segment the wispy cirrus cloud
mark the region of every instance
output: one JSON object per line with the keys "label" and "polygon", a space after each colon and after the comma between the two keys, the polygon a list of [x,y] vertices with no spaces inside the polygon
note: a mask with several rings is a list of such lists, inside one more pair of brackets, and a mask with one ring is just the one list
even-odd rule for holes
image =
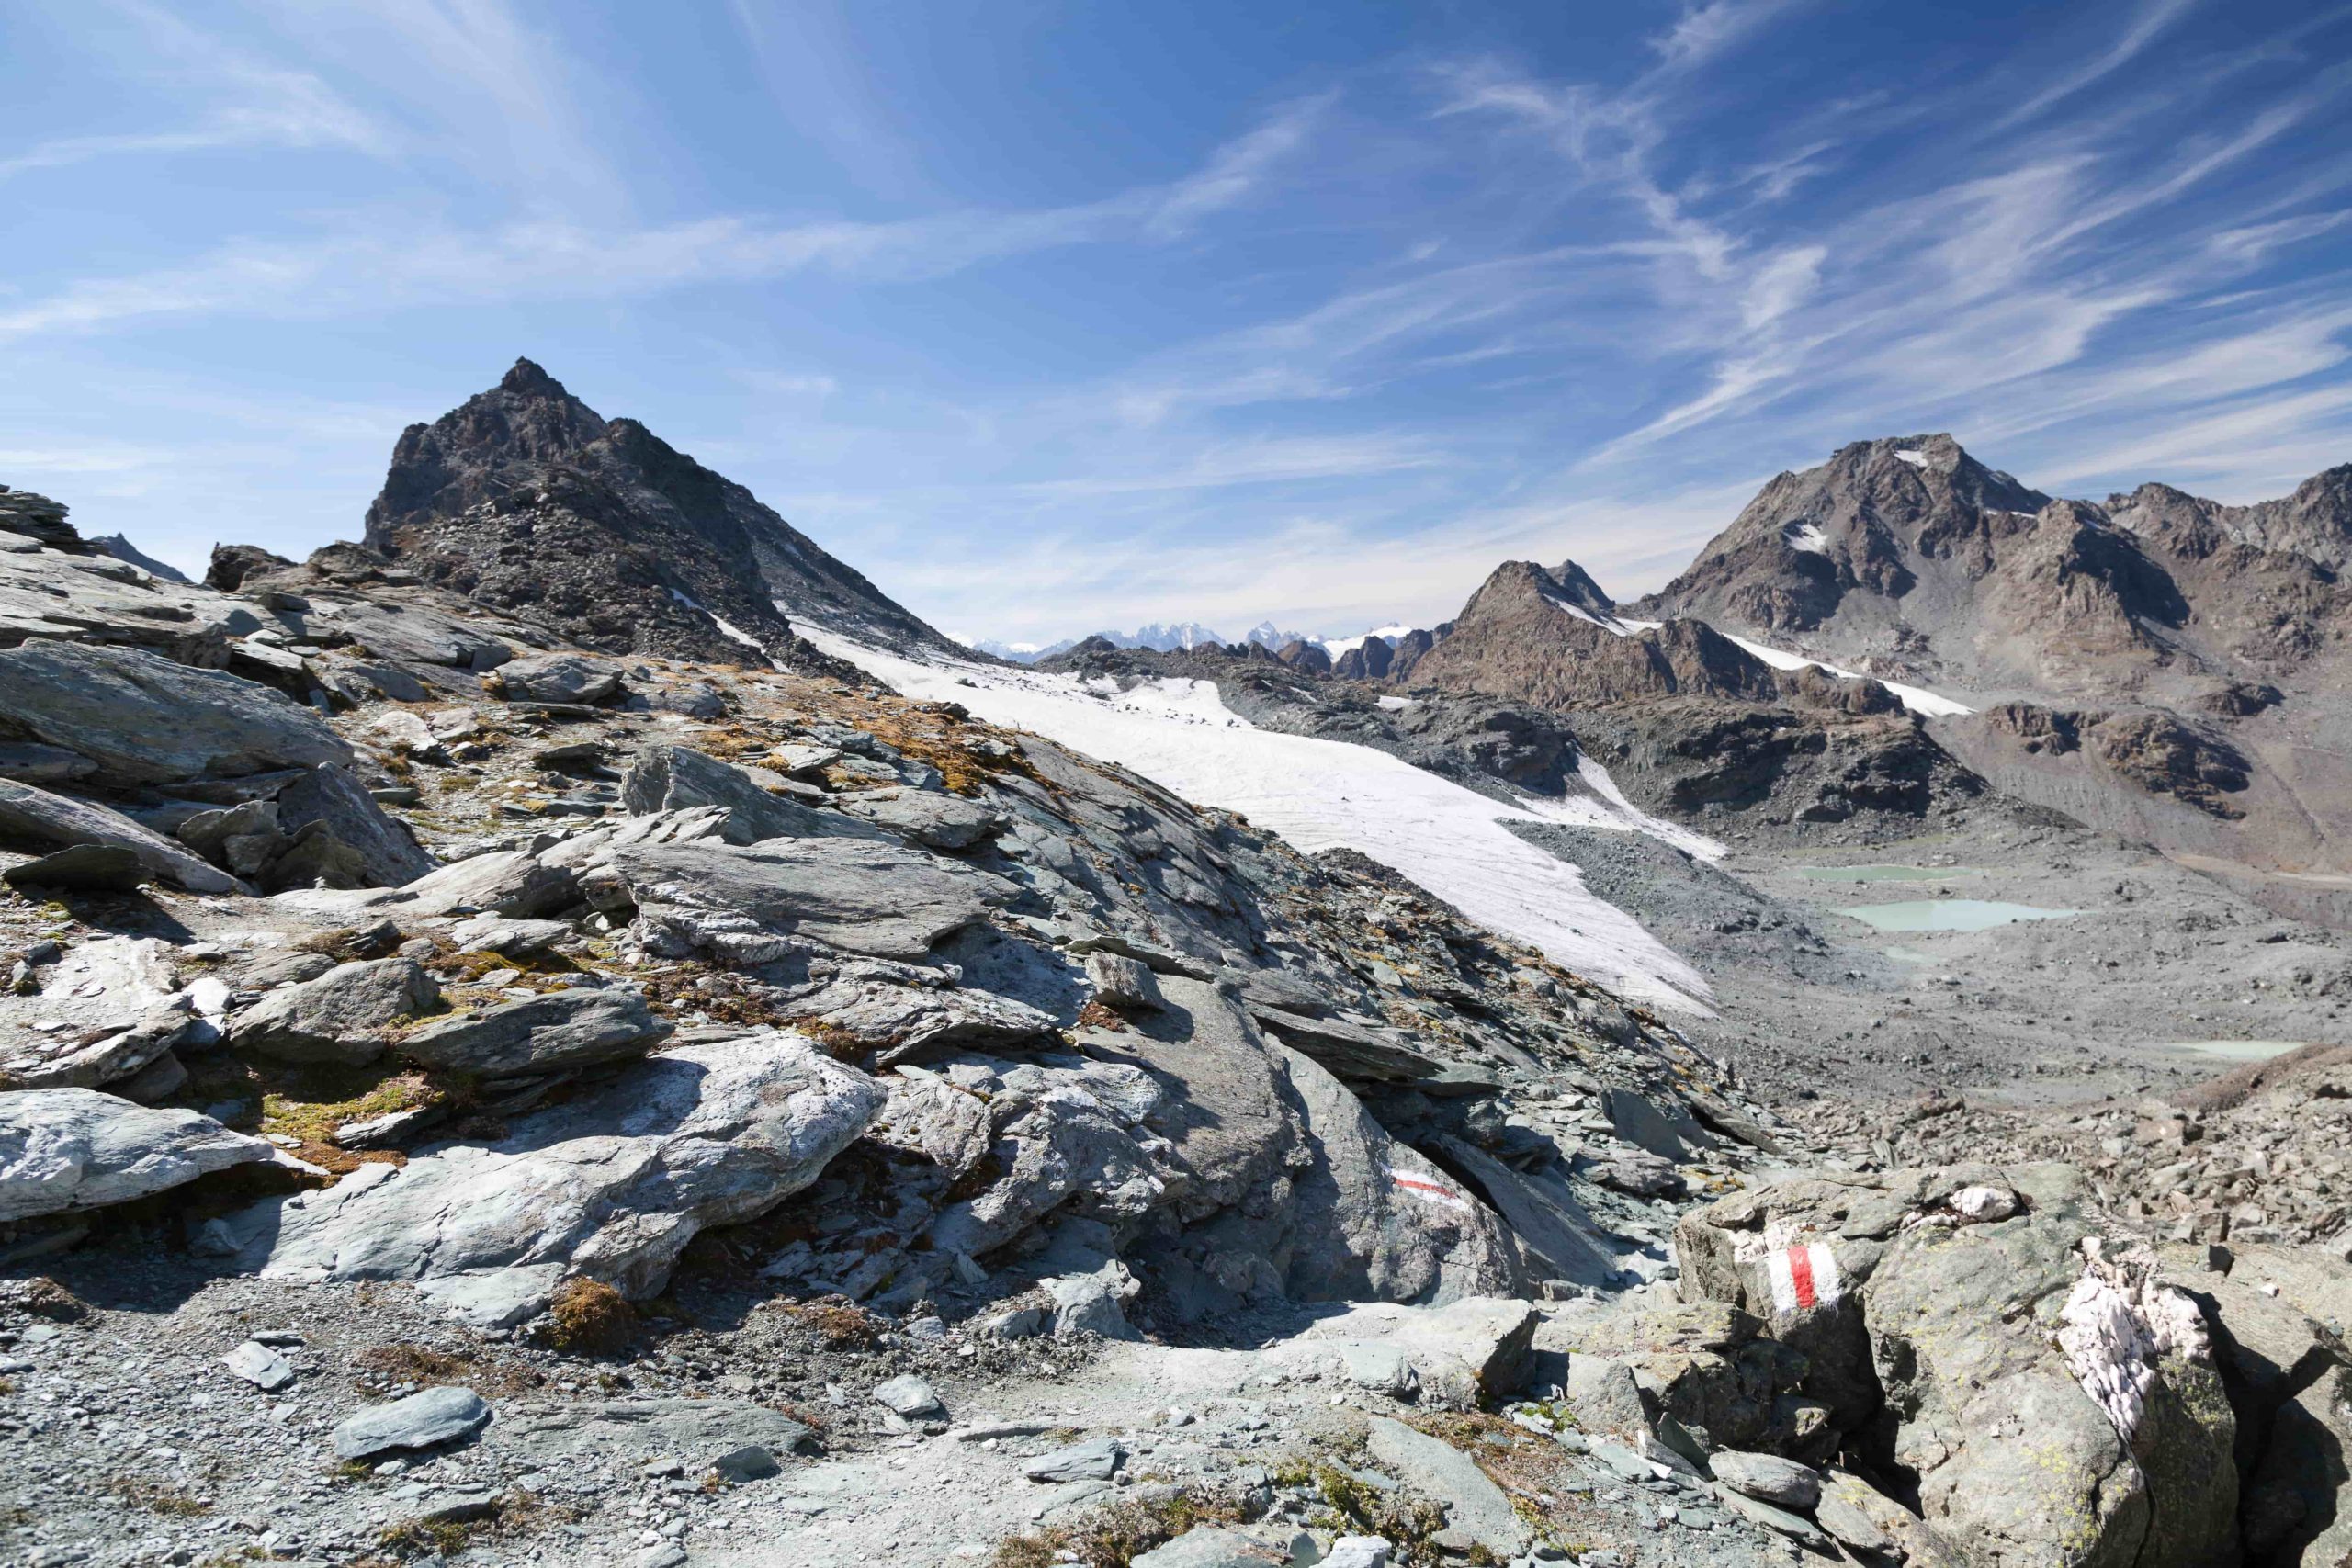
{"label": "wispy cirrus cloud", "polygon": [[157,317],[206,315],[330,316],[353,310],[553,298],[622,298],[702,284],[746,282],[817,270],[874,283],[918,283],[1001,259],[1066,246],[1170,239],[1204,218],[1247,199],[1276,163],[1306,139],[1318,105],[1313,101],[1283,107],[1182,180],[1125,191],[1094,202],[1028,210],[967,210],[879,222],[829,218],[781,223],[729,215],[643,228],[600,228],[560,218],[530,218],[480,231],[420,222],[410,213],[380,213],[319,236],[236,240],[187,265],[122,276],[85,278],[45,296],[0,308],[0,337],[92,331]]}
{"label": "wispy cirrus cloud", "polygon": [[398,133],[312,73],[287,67],[232,45],[158,7],[137,4],[119,6],[126,18],[156,43],[172,64],[153,73],[177,95],[199,98],[183,123],[146,130],[58,136],[35,142],[0,159],[0,179],[34,170],[61,168],[104,159],[239,150],[346,151],[382,157],[395,149]]}
{"label": "wispy cirrus cloud", "polygon": [[[1448,615],[1501,558],[1574,556],[1626,595],[1663,581],[1770,474],[1871,434],[1939,427],[2046,489],[2172,479],[2234,501],[2274,492],[2348,449],[2352,290],[2336,252],[2352,217],[2352,137],[2344,114],[2352,6],[2274,25],[2181,0],[2099,0],[2031,29],[1948,7],[1818,40],[1810,4],[1721,0],[1594,16],[1574,44],[1522,54],[1419,40],[1385,61],[1354,48],[1253,62],[1227,52],[1211,78],[1137,31],[1072,64],[1118,17],[1037,60],[1018,28],[929,14],[916,38],[878,9],[733,3],[714,34],[514,0],[232,0],[203,13],[203,37],[259,72],[182,74],[139,28],[95,55],[159,88],[131,118],[78,118],[25,150],[11,193],[51,203],[53,246],[0,287],[8,483],[44,475],[102,504],[95,528],[250,529],[283,549],[354,524],[399,424],[445,407],[526,349],[608,412],[625,409],[748,484],[934,621],[1044,639],[1094,621],[1275,619],[1329,630]],[[97,197],[77,245],[73,180],[204,148],[251,159],[251,181],[133,234]],[[134,374],[157,360],[205,369],[176,389]],[[282,355],[275,379],[249,374],[257,343]],[[307,454],[298,476],[271,449],[276,432]]]}

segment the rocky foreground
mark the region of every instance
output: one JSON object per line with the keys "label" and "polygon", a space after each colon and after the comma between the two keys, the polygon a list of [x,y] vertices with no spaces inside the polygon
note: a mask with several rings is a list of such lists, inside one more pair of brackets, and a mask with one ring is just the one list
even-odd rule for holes
{"label": "rocky foreground", "polygon": [[776,636],[735,665],[600,651],[520,604],[469,598],[462,573],[338,545],[301,565],[229,549],[205,586],[174,583],[81,541],[54,502],[0,493],[0,1529],[26,1563],[407,1562],[1226,1564],[1513,1562],[2337,1563],[2352,1550],[2344,1457],[2352,1408],[2341,1194],[2347,1101],[2341,1057],[2313,1055],[2187,1104],[2074,1124],[1931,1103],[1899,1118],[1806,1107],[1786,1121],[1664,1020],[1489,932],[1361,856],[1314,857],[1082,755],[887,692]]}

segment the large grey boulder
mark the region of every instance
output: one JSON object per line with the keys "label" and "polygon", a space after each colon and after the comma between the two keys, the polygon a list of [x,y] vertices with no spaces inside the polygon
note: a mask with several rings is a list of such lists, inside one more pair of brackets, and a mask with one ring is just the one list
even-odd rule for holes
{"label": "large grey boulder", "polygon": [[1360,1384],[1373,1382],[1368,1371],[1380,1369],[1381,1392],[1416,1399],[1427,1408],[1473,1409],[1519,1391],[1528,1380],[1541,1314],[1528,1302],[1475,1295],[1435,1306],[1381,1302],[1359,1303],[1320,1317],[1296,1337],[1281,1344],[1269,1355],[1282,1366],[1339,1372]]}
{"label": "large grey boulder", "polygon": [[933,1252],[942,1258],[985,1254],[1025,1233],[1051,1214],[1065,1212],[1108,1223],[1136,1222],[1165,1203],[1177,1172],[1168,1152],[1142,1125],[1160,1103],[1161,1092],[1148,1076],[1128,1065],[1106,1065],[1059,1055],[1039,1063],[995,1064],[985,1100],[961,1089],[922,1079],[892,1093],[892,1122],[901,1142],[922,1151],[959,1181],[985,1173],[993,1178],[942,1212],[929,1231]]}
{"label": "large grey boulder", "polygon": [[991,906],[1011,899],[1015,889],[1003,879],[896,844],[831,839],[775,840],[748,847],[704,843],[655,845],[617,851],[610,863],[639,910],[639,927],[649,946],[673,957],[707,951],[738,962],[763,963],[796,951],[801,940],[880,958],[920,959],[941,938],[985,919]]}
{"label": "large grey boulder", "polygon": [[[1837,1425],[1850,1431],[1877,1406],[1892,1462],[1917,1476],[1918,1510],[1930,1535],[1962,1561],[2177,1568],[2229,1560],[2236,1549],[2238,1510],[2235,1421],[2199,1313],[2145,1260],[2099,1247],[2086,1180],[2067,1167],[1965,1167],[1795,1179],[1739,1195],[1685,1216],[1675,1233],[1684,1295],[1743,1306],[1812,1360],[1804,1386],[1834,1408]],[[1857,1339],[1870,1359],[1853,1365]]]}
{"label": "large grey boulder", "polygon": [[1524,1172],[1457,1138],[1441,1137],[1440,1149],[1474,1184],[1508,1225],[1508,1234],[1521,1255],[1521,1271],[1532,1280],[1559,1280],[1588,1287],[1606,1287],[1617,1271],[1608,1243],[1556,1167]]}
{"label": "large grey boulder", "polygon": [[89,1089],[65,1088],[0,1093],[0,1223],[118,1203],[156,1193],[232,1166],[275,1160],[277,1152],[266,1141],[235,1133],[211,1118],[191,1111],[148,1108]]}
{"label": "large grey boulder", "polygon": [[814,1182],[828,1162],[863,1132],[885,1101],[881,1086],[797,1035],[772,1031],[729,1043],[689,1046],[641,1062],[569,1102],[510,1122],[507,1137],[487,1145],[447,1144],[418,1152],[403,1166],[366,1165],[330,1189],[259,1204],[229,1221],[244,1265],[274,1276],[419,1280],[425,1292],[490,1321],[515,1321],[542,1306],[566,1272],[588,1275],[639,1299],[661,1291],[680,1251],[701,1229],[752,1219]]}
{"label": "large grey boulder", "polygon": [[309,981],[280,987],[229,1018],[224,1034],[232,1047],[287,1062],[361,1065],[382,1055],[393,1025],[438,1008],[442,995],[433,977],[406,957],[345,963]]}
{"label": "large grey boulder", "polygon": [[332,1439],[336,1458],[348,1461],[370,1459],[379,1454],[428,1448],[470,1435],[490,1422],[491,1408],[476,1393],[460,1387],[443,1385],[360,1411],[345,1419],[334,1429]]}
{"label": "large grey boulder", "polygon": [[727,843],[746,845],[781,838],[834,837],[881,841],[886,836],[872,826],[834,810],[816,808],[766,791],[739,768],[685,747],[663,746],[649,749],[632,766],[624,779],[621,797],[631,813],[639,816],[710,807],[725,807],[729,816],[719,833]]}
{"label": "large grey boulder", "polygon": [[0,837],[62,846],[91,845],[119,847],[134,854],[141,866],[158,877],[191,892],[218,893],[236,890],[236,879],[130,818],[98,804],[56,795],[31,784],[0,778]]}
{"label": "large grey boulder", "polygon": [[[1909,1214],[1936,1200],[1933,1186],[1951,1192],[1967,1184],[1964,1176],[1925,1185],[1910,1178],[1895,1191],[1883,1179],[1841,1173],[1814,1173],[1764,1184],[1685,1213],[1674,1226],[1674,1253],[1681,1270],[1677,1288],[1686,1302],[1725,1302],[1768,1325],[1772,1337],[1807,1358],[1804,1392],[1827,1406],[1838,1427],[1855,1431],[1879,1409],[1882,1394],[1859,1293]],[[1807,1291],[1800,1292],[1791,1269],[1801,1257]]]}
{"label": "large grey boulder", "polygon": [[279,830],[300,842],[306,832],[327,834],[347,849],[357,877],[346,886],[395,887],[408,884],[434,871],[438,863],[419,844],[407,826],[388,814],[345,767],[323,764],[287,786],[277,797]]}
{"label": "large grey boulder", "polygon": [[526,850],[507,850],[474,855],[428,872],[380,900],[383,907],[420,915],[468,915],[482,913],[526,919],[548,916],[579,903],[582,896],[574,871],[563,865],[547,863]]}
{"label": "large grey boulder", "polygon": [[16,888],[119,894],[133,892],[154,876],[132,850],[119,845],[80,844],[53,852],[0,872],[0,880]]}
{"label": "large grey boulder", "polygon": [[96,761],[108,778],[131,784],[209,776],[234,776],[281,768],[351,762],[353,751],[316,714],[267,687],[220,671],[198,669],[136,649],[35,639],[0,652],[0,727]]}
{"label": "large grey boulder", "polygon": [[1167,1143],[1176,1171],[1172,1207],[1187,1227],[1181,1235],[1152,1241],[1142,1254],[1156,1266],[1170,1310],[1187,1319],[1270,1300],[1431,1300],[1509,1292],[1518,1281],[1507,1238],[1490,1209],[1415,1151],[1389,1138],[1346,1088],[1314,1061],[1262,1036],[1237,999],[1216,984],[1172,973],[1158,976],[1161,1008],[1136,1015],[1131,1031],[1083,1032],[1080,1041],[1090,1056],[1142,1067],[1163,1091],[1146,1125]]}
{"label": "large grey boulder", "polygon": [[808,1426],[767,1407],[741,1399],[661,1397],[577,1402],[539,1401],[507,1409],[485,1439],[497,1449],[517,1452],[539,1468],[596,1462],[636,1468],[650,1455],[673,1456],[692,1472],[707,1468],[722,1455],[752,1445],[782,1454],[814,1447],[815,1434]]}
{"label": "large grey boulder", "polygon": [[1603,1369],[1591,1364],[1604,1359],[1624,1369],[1659,1414],[1692,1432],[1705,1432],[1709,1446],[1809,1459],[1824,1457],[1835,1440],[1826,1406],[1800,1393],[1809,1363],[1786,1345],[1764,1335],[1760,1320],[1728,1303],[1710,1302],[1659,1304],[1637,1313],[1613,1314],[1584,1335],[1570,1370],[1571,1399],[1607,1404],[1615,1429],[1627,1431],[1622,1404]]}
{"label": "large grey boulder", "polygon": [[1272,1049],[1303,1116],[1306,1157],[1292,1178],[1287,1219],[1292,1234],[1283,1269],[1285,1294],[1302,1301],[1414,1301],[1438,1305],[1513,1293],[1523,1282],[1507,1230],[1491,1208],[1416,1150],[1391,1138],[1350,1090],[1317,1062],[1277,1044]]}
{"label": "large grey boulder", "polygon": [[1734,1450],[1722,1450],[1709,1453],[1708,1464],[1718,1483],[1750,1498],[1802,1512],[1812,1512],[1822,1496],[1821,1475],[1811,1467],[1776,1455],[1753,1453]]}
{"label": "large grey boulder", "polygon": [[602,705],[621,695],[622,673],[609,662],[565,651],[525,656],[502,664],[490,678],[489,685],[506,700]]}
{"label": "large grey boulder", "polygon": [[652,1015],[641,995],[620,988],[576,987],[501,1004],[478,1014],[451,1018],[410,1032],[401,1043],[401,1053],[431,1067],[492,1077],[570,1069],[642,1055],[673,1032],[673,1025]]}

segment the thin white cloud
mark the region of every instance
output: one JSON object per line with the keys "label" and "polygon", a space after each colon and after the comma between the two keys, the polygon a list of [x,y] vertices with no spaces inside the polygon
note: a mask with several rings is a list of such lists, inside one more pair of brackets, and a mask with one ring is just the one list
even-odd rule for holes
{"label": "thin white cloud", "polygon": [[2071,98],[2136,59],[2169,24],[2191,7],[2196,0],[2147,0],[2138,9],[2123,31],[2106,51],[2057,79],[1996,120],[1996,130],[2008,130]]}
{"label": "thin white cloud", "polygon": [[0,310],[0,337],[98,329],[144,318],[223,314],[314,317],[434,303],[624,297],[699,284],[751,281],[820,269],[867,282],[905,283],[938,278],[993,260],[1068,245],[1164,237],[1248,195],[1283,152],[1298,145],[1314,107],[1293,106],[1210,157],[1201,174],[1169,185],[1143,186],[1093,203],[1023,211],[965,211],[893,221],[825,220],[785,224],[726,216],[641,229],[599,229],[560,218],[529,219],[479,231],[376,218],[346,231],[292,241],[239,240],[184,265],[125,276],[85,279]]}
{"label": "thin white cloud", "polygon": [[1707,0],[1706,4],[1686,8],[1670,28],[1650,41],[1666,67],[1678,70],[1696,69],[1732,51],[1781,16],[1795,8],[1797,0]]}
{"label": "thin white cloud", "polygon": [[209,99],[186,125],[156,130],[62,136],[42,141],[0,161],[0,178],[35,170],[61,168],[108,158],[168,155],[236,149],[343,150],[378,156],[390,154],[398,141],[394,131],[311,73],[282,67],[154,6],[130,4],[121,7],[168,65],[154,73],[171,85]]}

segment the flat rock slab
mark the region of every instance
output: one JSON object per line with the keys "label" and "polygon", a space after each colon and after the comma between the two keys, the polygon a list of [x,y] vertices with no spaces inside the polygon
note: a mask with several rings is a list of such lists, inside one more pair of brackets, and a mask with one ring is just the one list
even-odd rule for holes
{"label": "flat rock slab", "polygon": [[147,1108],[88,1088],[28,1089],[0,1096],[0,1222],[114,1204],[146,1196],[236,1165],[272,1161],[278,1157],[274,1145],[232,1131],[213,1119],[189,1110]]}
{"label": "flat rock slab", "polygon": [[435,1022],[409,1033],[401,1043],[401,1053],[432,1067],[492,1077],[573,1068],[641,1055],[672,1033],[675,1026],[653,1015],[639,994],[618,988],[578,987],[503,1004],[479,1014]]}
{"label": "flat rock slab", "polygon": [[1710,1454],[1708,1462],[1718,1483],[1748,1497],[1801,1512],[1811,1512],[1821,1497],[1821,1477],[1811,1467],[1776,1456],[1725,1450]]}
{"label": "flat rock slab", "polygon": [[989,806],[952,795],[903,787],[888,787],[842,797],[842,811],[926,847],[952,852],[968,849],[1002,830],[1006,820],[1002,813]]}
{"label": "flat rock slab", "polygon": [[440,1004],[440,991],[434,978],[410,959],[399,957],[342,964],[311,979],[276,990],[232,1017],[224,1032],[232,1047],[288,1062],[362,1064],[382,1055],[384,1032],[401,1021],[427,1012]]}
{"label": "flat rock slab", "polygon": [[663,746],[649,749],[629,769],[622,786],[622,800],[631,814],[640,816],[700,807],[723,807],[729,815],[719,835],[729,844],[747,845],[773,840],[831,837],[882,841],[886,836],[875,827],[835,810],[815,807],[768,792],[741,769],[687,747]]}
{"label": "flat rock slab", "polygon": [[109,778],[127,783],[155,783],[212,775],[232,776],[327,762],[350,763],[354,752],[318,715],[268,687],[220,671],[198,669],[136,649],[36,639],[0,653],[0,712],[35,739],[95,760]]}
{"label": "flat rock slab", "polygon": [[82,844],[70,847],[7,869],[0,876],[9,886],[77,892],[130,893],[147,882],[153,874],[133,850],[119,844]]}
{"label": "flat rock slab", "polygon": [[1002,879],[903,845],[837,839],[770,840],[750,848],[700,842],[626,849],[614,855],[613,867],[628,887],[648,932],[680,953],[702,950],[757,964],[786,954],[796,936],[871,957],[919,959],[942,937],[984,920],[990,908],[1013,897],[1014,888]]}
{"label": "flat rock slab", "polygon": [[65,749],[28,742],[0,742],[0,777],[38,784],[68,784],[92,776],[98,771],[96,762]]}
{"label": "flat rock slab", "polygon": [[1235,1529],[1204,1525],[1197,1527],[1159,1547],[1133,1558],[1131,1568],[1285,1568],[1292,1562],[1304,1560],[1290,1546]]}
{"label": "flat rock slab", "polygon": [[1442,1064],[1388,1033],[1337,1018],[1312,1019],[1291,1014],[1274,1007],[1252,1006],[1252,1015],[1259,1023],[1343,1080],[1364,1081],[1412,1081],[1431,1077],[1441,1070]]}
{"label": "flat rock slab", "polygon": [[98,804],[51,793],[31,784],[0,778],[0,833],[65,846],[107,846],[128,850],[147,871],[193,893],[233,892],[239,885],[233,877],[121,813]]}
{"label": "flat rock slab", "polygon": [[1023,1462],[1023,1473],[1034,1483],[1055,1483],[1110,1480],[1125,1456],[1124,1447],[1115,1439],[1108,1437],[1088,1439]]}
{"label": "flat rock slab", "polygon": [[473,1391],[458,1387],[437,1387],[358,1412],[336,1426],[332,1439],[336,1457],[345,1461],[364,1460],[384,1453],[432,1447],[473,1434],[491,1420],[491,1407]]}
{"label": "flat rock slab", "polygon": [[1499,1557],[1512,1558],[1523,1553],[1533,1537],[1506,1495],[1467,1455],[1439,1439],[1387,1417],[1374,1416],[1369,1423],[1368,1450],[1374,1462],[1405,1477],[1415,1490],[1447,1505],[1449,1527],[1465,1531],[1480,1545]]}
{"label": "flat rock slab", "polygon": [[507,1412],[485,1440],[495,1448],[518,1451],[541,1465],[586,1461],[642,1463],[657,1458],[672,1458],[695,1472],[715,1465],[722,1456],[753,1446],[777,1455],[813,1449],[817,1442],[811,1427],[771,1409],[742,1400],[676,1398],[601,1400],[592,1403],[532,1402]]}

